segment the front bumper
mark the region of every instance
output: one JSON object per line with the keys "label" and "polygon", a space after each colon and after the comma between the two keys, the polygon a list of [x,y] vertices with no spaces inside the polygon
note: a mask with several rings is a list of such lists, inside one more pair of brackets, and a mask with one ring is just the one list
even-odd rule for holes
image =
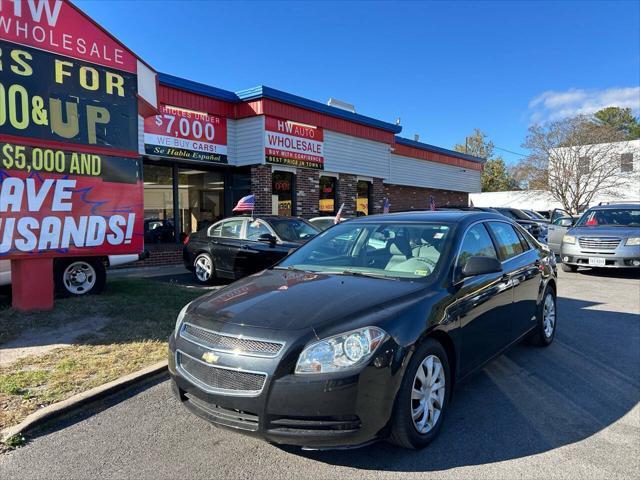
{"label": "front bumper", "polygon": [[[562,262],[568,265],[588,267],[607,268],[640,268],[640,247],[621,245],[614,250],[594,249],[589,249],[581,247],[577,241],[574,245],[563,242],[561,248],[561,256]],[[604,264],[596,265],[590,264],[590,258],[596,258],[604,260]]]}
{"label": "front bumper", "polygon": [[369,365],[360,370],[337,374],[297,375],[292,373],[301,347],[291,346],[275,358],[260,358],[216,352],[216,365],[256,372],[266,372],[266,379],[261,391],[248,395],[207,391],[177,365],[177,356],[182,353],[194,358],[201,358],[208,350],[181,337],[177,339],[172,336],[169,341],[169,369],[173,391],[181,402],[188,410],[212,423],[279,444],[293,445],[313,449],[347,448],[363,445],[387,435],[387,429],[400,379],[397,368],[391,366],[394,348],[389,344],[382,354],[377,354]]}

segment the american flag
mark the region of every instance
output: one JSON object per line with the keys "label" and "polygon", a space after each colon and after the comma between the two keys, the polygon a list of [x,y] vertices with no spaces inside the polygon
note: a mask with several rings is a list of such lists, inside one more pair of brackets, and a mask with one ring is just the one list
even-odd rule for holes
{"label": "american flag", "polygon": [[390,211],[390,203],[388,198],[385,198],[384,201],[383,208],[383,212],[384,214],[388,214]]}
{"label": "american flag", "polygon": [[251,194],[240,199],[235,207],[234,207],[233,211],[253,211],[255,207],[255,195]]}
{"label": "american flag", "polygon": [[334,224],[336,224],[340,223],[341,219],[342,212],[344,207],[344,202],[340,207],[336,215],[334,220]]}
{"label": "american flag", "polygon": [[429,208],[431,211],[435,211],[436,210],[436,206],[435,201],[432,195],[430,195],[429,198]]}

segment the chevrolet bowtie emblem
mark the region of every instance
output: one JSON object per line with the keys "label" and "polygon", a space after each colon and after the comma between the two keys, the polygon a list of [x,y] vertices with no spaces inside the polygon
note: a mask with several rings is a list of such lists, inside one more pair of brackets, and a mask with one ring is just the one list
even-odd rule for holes
{"label": "chevrolet bowtie emblem", "polygon": [[220,357],[212,352],[205,352],[202,356],[202,358],[205,362],[210,363],[214,363],[218,361],[219,358]]}

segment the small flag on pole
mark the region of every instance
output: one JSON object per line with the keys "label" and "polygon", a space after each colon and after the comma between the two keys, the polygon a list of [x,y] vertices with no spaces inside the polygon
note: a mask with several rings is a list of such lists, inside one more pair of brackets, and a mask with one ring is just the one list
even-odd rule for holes
{"label": "small flag on pole", "polygon": [[435,201],[432,195],[430,195],[429,198],[429,208],[431,211],[435,211],[436,210],[436,206]]}
{"label": "small flag on pole", "polygon": [[383,212],[384,214],[388,214],[390,211],[390,203],[388,198],[385,198],[384,201],[383,208]]}
{"label": "small flag on pole", "polygon": [[340,223],[341,219],[342,212],[344,207],[344,202],[340,207],[336,215],[334,220],[334,224],[336,224]]}
{"label": "small flag on pole", "polygon": [[234,212],[245,211],[253,211],[255,207],[255,195],[251,194],[240,199],[236,205],[233,210]]}

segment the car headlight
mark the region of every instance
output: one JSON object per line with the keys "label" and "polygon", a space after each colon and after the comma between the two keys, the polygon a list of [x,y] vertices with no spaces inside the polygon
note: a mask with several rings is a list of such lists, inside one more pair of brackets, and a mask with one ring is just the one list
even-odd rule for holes
{"label": "car headlight", "polygon": [[563,239],[563,243],[571,244],[575,244],[576,242],[576,237],[573,235],[564,235]]}
{"label": "car headlight", "polygon": [[374,353],[377,348],[387,336],[385,331],[376,327],[367,327],[333,336],[307,345],[300,355],[294,373],[301,374],[324,373],[341,371],[357,367],[365,363]]}
{"label": "car headlight", "polygon": [[640,246],[640,237],[630,237],[626,239],[625,245],[630,246]]}
{"label": "car headlight", "polygon": [[177,337],[178,333],[183,322],[187,311],[192,302],[190,302],[184,306],[180,311],[178,314],[174,331],[174,337]]}

